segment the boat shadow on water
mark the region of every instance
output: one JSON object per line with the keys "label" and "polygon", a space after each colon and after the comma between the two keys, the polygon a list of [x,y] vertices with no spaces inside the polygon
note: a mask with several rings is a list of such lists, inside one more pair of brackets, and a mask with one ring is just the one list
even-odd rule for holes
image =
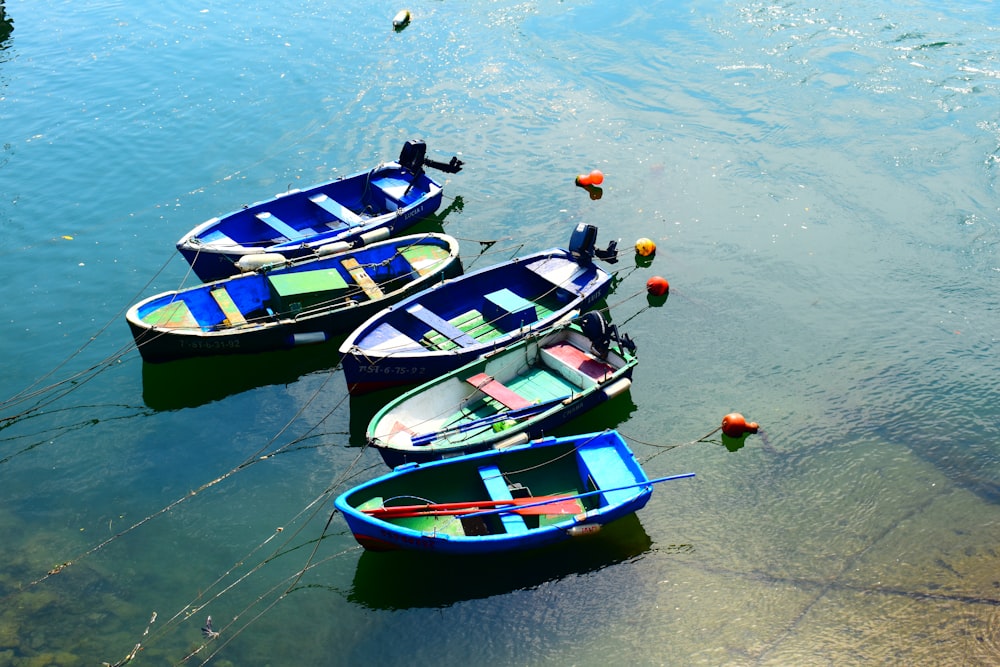
{"label": "boat shadow on water", "polygon": [[417,608],[444,608],[463,601],[485,598],[531,588],[572,575],[586,574],[639,556],[651,549],[652,541],[634,513],[604,526],[598,533],[536,550],[481,556],[447,556],[399,551],[391,552],[363,552],[359,558],[352,588],[347,596],[349,601],[371,609],[390,610]]}
{"label": "boat shadow on water", "polygon": [[344,337],[340,336],[330,341],[285,350],[244,355],[192,358],[157,364],[142,362],[143,401],[148,408],[158,411],[169,411],[196,407],[247,391],[269,385],[291,384],[307,374],[334,368],[339,361],[338,346]]}

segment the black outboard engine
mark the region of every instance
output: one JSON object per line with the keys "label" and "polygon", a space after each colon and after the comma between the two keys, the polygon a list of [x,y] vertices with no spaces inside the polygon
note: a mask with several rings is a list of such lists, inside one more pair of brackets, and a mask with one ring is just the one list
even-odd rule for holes
{"label": "black outboard engine", "polygon": [[579,319],[579,325],[583,333],[591,342],[592,351],[599,359],[605,359],[610,351],[611,341],[617,341],[621,347],[629,350],[634,354],[636,350],[635,344],[627,334],[619,334],[616,325],[609,325],[599,313],[594,311],[583,314]]}
{"label": "black outboard engine", "polygon": [[605,250],[596,249],[597,226],[579,223],[572,233],[568,249],[576,261],[581,264],[590,263],[595,256],[599,259],[611,263],[617,263],[617,241],[612,241]]}
{"label": "black outboard engine", "polygon": [[413,173],[416,174],[422,173],[426,152],[426,142],[419,140],[409,140],[404,145],[402,149],[398,160],[399,164]]}
{"label": "black outboard engine", "polygon": [[423,174],[425,165],[448,173],[456,173],[460,171],[464,163],[454,155],[448,163],[439,162],[426,158],[426,143],[421,140],[409,140],[403,145],[398,161],[401,166],[411,172],[414,176],[404,193],[404,197]]}

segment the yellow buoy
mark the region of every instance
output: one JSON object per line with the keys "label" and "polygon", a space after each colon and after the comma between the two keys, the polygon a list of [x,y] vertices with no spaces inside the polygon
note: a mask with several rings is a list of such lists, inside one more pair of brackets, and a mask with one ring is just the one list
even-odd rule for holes
{"label": "yellow buoy", "polygon": [[656,250],[656,245],[651,239],[643,237],[637,240],[635,246],[636,253],[643,257],[650,257]]}

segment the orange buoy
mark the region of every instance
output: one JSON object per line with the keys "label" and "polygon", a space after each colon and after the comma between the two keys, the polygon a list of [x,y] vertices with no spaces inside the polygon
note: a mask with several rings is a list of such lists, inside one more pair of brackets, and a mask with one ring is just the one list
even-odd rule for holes
{"label": "orange buoy", "polygon": [[660,276],[654,276],[647,281],[646,288],[648,293],[653,296],[663,296],[669,292],[669,282],[664,278]]}
{"label": "orange buoy", "polygon": [[576,177],[576,184],[580,186],[597,185],[603,184],[604,177],[603,173],[599,170],[594,169],[588,174],[581,174]]}
{"label": "orange buoy", "polygon": [[721,428],[723,433],[728,436],[734,438],[738,438],[746,434],[758,433],[759,425],[755,422],[746,422],[744,416],[738,413],[731,413],[723,416]]}
{"label": "orange buoy", "polygon": [[642,237],[637,240],[635,244],[635,249],[638,255],[642,257],[649,257],[653,255],[657,249],[654,241],[646,237]]}

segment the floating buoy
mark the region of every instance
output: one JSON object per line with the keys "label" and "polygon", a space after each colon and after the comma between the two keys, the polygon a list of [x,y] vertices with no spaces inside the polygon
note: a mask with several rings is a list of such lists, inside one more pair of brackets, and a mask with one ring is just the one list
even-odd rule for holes
{"label": "floating buoy", "polygon": [[656,249],[655,242],[648,238],[643,237],[638,239],[635,244],[636,253],[642,257],[650,257],[655,253]]}
{"label": "floating buoy", "polygon": [[648,294],[659,297],[666,295],[669,291],[669,282],[664,278],[660,276],[654,276],[647,281],[646,286]]}
{"label": "floating buoy", "polygon": [[407,26],[411,20],[412,16],[410,11],[407,8],[398,12],[393,19],[393,27],[397,30],[401,30]]}
{"label": "floating buoy", "polygon": [[758,433],[759,425],[755,422],[747,423],[743,415],[736,413],[731,413],[723,416],[721,427],[723,433],[728,436],[734,438],[739,438],[746,434]]}
{"label": "floating buoy", "polygon": [[581,174],[576,177],[576,184],[580,186],[588,186],[592,185],[595,186],[603,183],[604,177],[603,173],[599,170],[595,169],[588,174]]}

